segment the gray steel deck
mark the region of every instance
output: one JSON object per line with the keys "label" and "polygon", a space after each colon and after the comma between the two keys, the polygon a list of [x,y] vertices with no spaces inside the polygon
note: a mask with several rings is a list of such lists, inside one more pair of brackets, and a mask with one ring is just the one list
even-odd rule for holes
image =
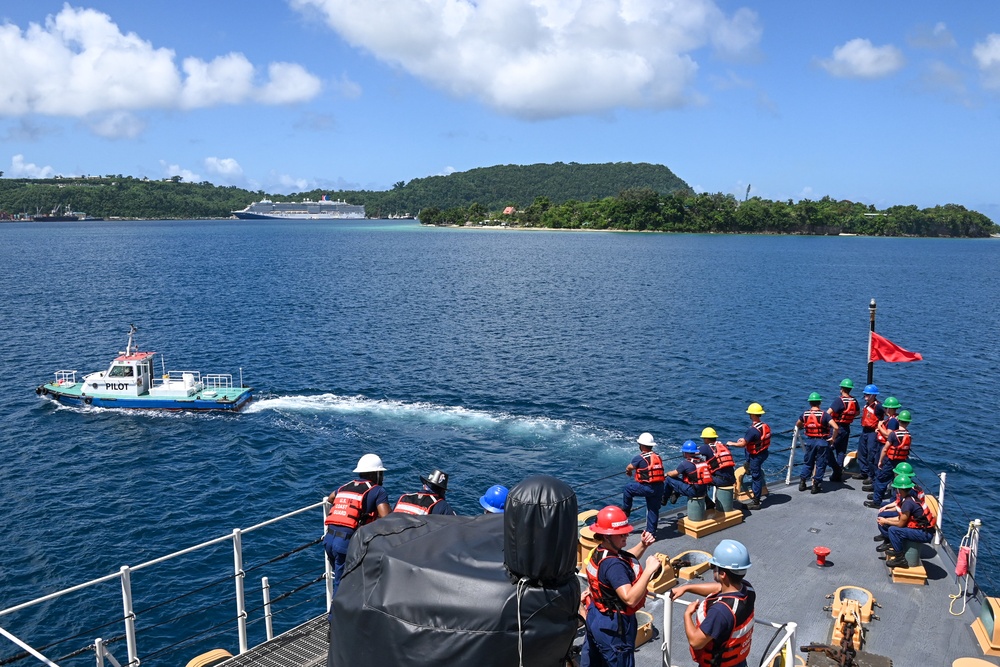
{"label": "gray steel deck", "polygon": [[[889,571],[874,549],[875,510],[862,506],[865,496],[860,482],[825,483],[826,491],[816,495],[797,492],[797,482],[790,488],[776,482],[770,484],[771,492],[760,511],[744,511],[744,523],[697,540],[677,532],[676,521],[685,511],[677,505],[661,510],[657,542],[650,550],[674,555],[693,548],[711,552],[722,538],[742,540],[750,549],[753,565],[747,576],[757,590],[756,617],[780,623],[791,621],[797,622],[796,647],[812,642],[829,643],[832,627],[832,614],[822,608],[832,603],[826,597],[845,584],[869,589],[883,608],[874,610],[880,618],[867,625],[866,651],[891,658],[896,667],[921,665],[949,667],[956,658],[974,656],[1000,666],[1000,659],[982,656],[970,627],[980,610],[976,599],[970,599],[962,616],[949,615],[949,596],[958,592],[952,552],[927,544],[921,554],[929,577],[926,587],[892,583]],[[323,615],[225,663],[225,667],[280,667],[324,665],[327,648],[327,618]],[[646,605],[653,614],[657,631],[652,640],[637,650],[636,661],[639,667],[661,666],[662,602]],[[691,665],[683,628],[683,607],[675,603],[673,614],[672,664]],[[765,625],[756,625],[749,665],[758,665],[775,630]],[[832,549],[825,568],[817,567],[813,547],[824,546]],[[632,517],[645,516],[641,503]]]}

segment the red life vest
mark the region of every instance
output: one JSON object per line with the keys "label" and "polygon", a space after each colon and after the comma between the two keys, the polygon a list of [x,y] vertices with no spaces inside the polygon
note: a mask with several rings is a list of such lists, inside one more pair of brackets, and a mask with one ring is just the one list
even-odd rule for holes
{"label": "red life vest", "polygon": [[637,482],[647,484],[662,482],[665,480],[665,476],[661,457],[654,452],[644,452],[640,454],[647,464],[645,468],[636,468],[635,473]]}
{"label": "red life vest", "polygon": [[[888,430],[888,423],[890,419],[896,419],[896,415],[885,415],[884,419],[879,423],[882,425]],[[887,437],[880,432],[882,431],[876,431],[876,437],[878,442],[883,445],[887,442]],[[898,425],[898,419],[897,422]]]}
{"label": "red life vest", "polygon": [[747,451],[753,455],[760,453],[768,449],[771,442],[771,428],[762,421],[752,424],[760,433],[760,443],[748,442],[746,446]]}
{"label": "red life vest", "polygon": [[376,512],[365,512],[366,496],[376,486],[373,482],[365,480],[355,480],[340,487],[335,494],[332,506],[325,520],[325,525],[334,525],[353,529],[371,522],[378,516]]}
{"label": "red life vest", "polygon": [[708,463],[699,461],[693,463],[696,469],[691,473],[687,473],[681,477],[685,483],[693,485],[705,485],[713,483],[711,468]]}
{"label": "red life vest", "polygon": [[879,405],[878,401],[874,401],[870,404],[867,404],[863,407],[861,415],[861,424],[864,429],[875,430],[879,421],[876,410]]}
{"label": "red life vest", "polygon": [[840,425],[850,425],[857,416],[859,412],[857,400],[854,397],[841,395],[840,398],[844,405],[844,410],[833,415],[834,420]]}
{"label": "red life vest", "polygon": [[936,517],[928,504],[927,499],[923,491],[915,488],[913,490],[915,497],[920,507],[920,515],[918,516],[916,512],[910,514],[908,521],[905,527],[927,530],[933,530],[936,526]]}
{"label": "red life vest", "polygon": [[824,412],[818,407],[813,407],[803,414],[802,419],[804,426],[805,434],[807,438],[826,438],[828,435],[828,428],[823,422],[823,418]]}
{"label": "red life vest", "polygon": [[734,616],[734,626],[730,636],[720,647],[714,647],[715,640],[711,638],[705,646],[697,650],[690,646],[692,657],[700,667],[734,667],[747,659],[750,651],[753,628],[755,591],[748,583],[744,583],[743,589],[739,592],[718,593],[707,596],[698,606],[694,620],[697,629],[704,622],[709,608],[720,603]]}
{"label": "red life vest", "polygon": [[592,602],[599,611],[605,614],[614,611],[629,615],[633,615],[644,606],[646,596],[642,596],[635,606],[627,607],[615,590],[599,579],[599,570],[601,562],[607,557],[618,558],[626,563],[632,571],[633,575],[630,583],[634,585],[641,575],[643,570],[639,561],[631,553],[624,551],[614,554],[607,549],[599,546],[594,551],[587,564],[586,573]]}
{"label": "red life vest", "polygon": [[911,437],[908,431],[900,425],[894,432],[896,437],[896,443],[889,443],[886,453],[887,458],[893,461],[903,461],[907,460],[909,454],[911,443]]}
{"label": "red life vest", "polygon": [[426,515],[430,514],[431,510],[442,498],[435,494],[423,492],[408,494],[401,495],[392,511],[415,515]]}
{"label": "red life vest", "polygon": [[720,442],[717,442],[710,445],[716,455],[707,461],[712,473],[729,468],[735,468],[735,463],[731,453],[728,447]]}

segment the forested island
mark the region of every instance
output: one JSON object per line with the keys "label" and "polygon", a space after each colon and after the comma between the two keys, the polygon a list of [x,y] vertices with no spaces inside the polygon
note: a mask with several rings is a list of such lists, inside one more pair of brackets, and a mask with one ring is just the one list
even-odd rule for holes
{"label": "forested island", "polygon": [[501,165],[395,183],[390,190],[319,190],[282,195],[208,183],[186,183],[179,176],[158,180],[119,175],[60,177],[44,179],[0,178],[0,219],[24,219],[56,209],[72,210],[107,219],[194,219],[229,218],[232,212],[260,200],[285,201],[318,200],[323,196],[365,206],[368,218],[418,216],[423,224],[468,226],[497,225],[534,228],[735,233],[839,234],[983,237],[1000,232],[1000,228],[983,214],[952,204],[923,209],[902,205],[880,210],[867,205],[825,197],[817,201],[771,201],[755,197],[740,200],[731,195],[696,193],[666,166],[642,163]]}

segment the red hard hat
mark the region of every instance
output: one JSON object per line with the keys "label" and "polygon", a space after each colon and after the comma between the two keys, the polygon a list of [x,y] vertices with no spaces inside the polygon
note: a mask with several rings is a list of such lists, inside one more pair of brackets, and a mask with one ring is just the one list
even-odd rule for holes
{"label": "red hard hat", "polygon": [[595,522],[591,528],[594,534],[605,535],[631,534],[632,527],[628,520],[628,517],[620,507],[614,505],[610,505],[601,510],[598,514]]}

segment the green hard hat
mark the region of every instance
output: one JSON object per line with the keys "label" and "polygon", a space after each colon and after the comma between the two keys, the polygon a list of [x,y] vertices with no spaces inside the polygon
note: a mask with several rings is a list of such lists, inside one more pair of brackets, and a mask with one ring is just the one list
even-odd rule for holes
{"label": "green hard hat", "polygon": [[901,489],[911,489],[915,487],[911,477],[908,475],[899,474],[901,475],[896,475],[892,483],[892,488]]}
{"label": "green hard hat", "polygon": [[815,392],[810,393],[808,398],[808,402],[818,402],[822,400],[822,399],[821,395],[817,392],[813,391]]}
{"label": "green hard hat", "polygon": [[851,379],[847,378],[846,378],[840,383],[840,387],[843,388],[849,389],[853,389],[853,383]]}
{"label": "green hard hat", "polygon": [[912,466],[908,461],[904,461],[899,463],[893,468],[893,472],[897,475],[905,475],[912,476],[914,471]]}
{"label": "green hard hat", "polygon": [[908,410],[901,410],[897,416],[898,421],[910,423],[912,421],[910,411]]}
{"label": "green hard hat", "polygon": [[883,402],[883,407],[889,409],[898,409],[901,405],[897,398],[890,396]]}

